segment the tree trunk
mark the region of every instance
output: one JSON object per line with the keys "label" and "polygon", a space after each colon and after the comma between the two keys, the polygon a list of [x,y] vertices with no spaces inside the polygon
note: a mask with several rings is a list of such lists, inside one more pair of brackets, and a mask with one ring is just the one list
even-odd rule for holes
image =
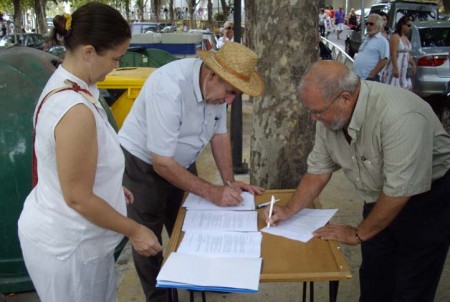
{"label": "tree trunk", "polygon": [[444,12],[448,14],[449,12],[450,14],[450,0],[442,0],[442,4],[444,8]]}
{"label": "tree trunk", "polygon": [[[254,9],[250,8],[250,12],[254,11],[255,16],[249,16],[246,23],[253,27],[249,44],[254,44],[254,48],[259,58],[258,69],[262,76],[266,87],[264,95],[253,100],[253,131],[251,141],[251,170],[250,179],[251,183],[270,189],[277,188],[295,188],[307,169],[306,159],[313,146],[315,127],[309,116],[308,112],[303,106],[298,94],[298,85],[303,74],[312,63],[317,60],[317,52],[316,48],[318,37],[316,29],[317,23],[318,0],[305,1],[301,0],[269,0],[267,1],[253,1]],[[248,22],[253,19],[252,23]]]}
{"label": "tree trunk", "polygon": [[[222,11],[224,16],[224,21],[227,21],[229,16],[229,7],[226,1],[227,0],[223,0],[219,1],[221,2]],[[261,2],[265,2],[267,1],[263,1]]]}
{"label": "tree trunk", "polygon": [[35,5],[36,23],[37,27],[36,29],[38,33],[43,34],[47,33],[48,27],[47,29],[46,14],[45,8],[47,1],[48,0],[35,0]]}
{"label": "tree trunk", "polygon": [[125,0],[125,5],[126,19],[129,23],[130,21],[130,11],[129,6],[130,8],[130,2],[129,0]]}
{"label": "tree trunk", "polygon": [[208,0],[207,9],[208,20],[209,28],[212,32],[214,28],[213,19],[213,11],[212,6],[213,8],[212,0]]}
{"label": "tree trunk", "polygon": [[21,1],[19,0],[13,0],[13,4],[14,10],[13,16],[14,32],[11,34],[20,34],[21,32],[22,23],[21,16],[22,15],[21,8]]}

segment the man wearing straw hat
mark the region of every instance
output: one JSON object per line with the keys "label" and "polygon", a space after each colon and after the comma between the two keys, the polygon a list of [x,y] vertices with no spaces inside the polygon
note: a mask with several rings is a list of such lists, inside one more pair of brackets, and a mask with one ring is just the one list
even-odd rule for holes
{"label": "man wearing straw hat", "polygon": [[[134,194],[135,202],[128,206],[128,216],[153,230],[161,242],[161,235],[163,224],[171,234],[184,192],[190,192],[203,197],[217,205],[225,207],[237,205],[242,201],[240,194],[244,191],[260,194],[264,189],[235,180],[232,168],[231,146],[226,124],[226,105],[232,104],[236,96],[243,93],[253,96],[260,96],[264,90],[264,85],[256,70],[257,57],[254,52],[239,43],[228,42],[217,52],[199,51],[199,59],[188,58],[169,63],[152,73],[144,85],[121,129],[119,135],[126,159],[126,170],[124,176],[124,183]],[[166,301],[165,291],[155,289],[156,277],[161,266],[162,254],[152,257],[142,257],[133,251],[134,263],[148,301]],[[222,186],[215,185],[196,176],[195,161],[207,143],[211,143],[212,153],[223,182]]]}

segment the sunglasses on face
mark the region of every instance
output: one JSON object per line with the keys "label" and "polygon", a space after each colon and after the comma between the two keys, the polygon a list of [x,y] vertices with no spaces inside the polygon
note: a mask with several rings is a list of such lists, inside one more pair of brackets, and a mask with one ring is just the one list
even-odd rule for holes
{"label": "sunglasses on face", "polygon": [[413,26],[410,24],[409,24],[403,24],[409,27]]}
{"label": "sunglasses on face", "polygon": [[365,24],[370,26],[374,26],[376,24],[373,22],[366,22]]}
{"label": "sunglasses on face", "polygon": [[233,30],[233,27],[227,27],[224,29],[229,30]]}

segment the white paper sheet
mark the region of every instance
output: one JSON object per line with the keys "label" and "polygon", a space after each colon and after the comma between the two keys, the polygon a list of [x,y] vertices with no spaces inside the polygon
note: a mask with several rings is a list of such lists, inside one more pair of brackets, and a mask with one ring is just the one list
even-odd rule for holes
{"label": "white paper sheet", "polygon": [[182,229],[184,232],[192,230],[226,231],[230,231],[253,232],[257,231],[257,211],[206,211],[188,210],[186,213]]}
{"label": "white paper sheet", "polygon": [[300,241],[305,242],[309,241],[312,237],[312,233],[319,228],[325,225],[332,217],[337,211],[337,209],[304,209],[287,220],[282,222],[275,226],[267,227],[264,228],[260,231]]}
{"label": "white paper sheet", "polygon": [[209,256],[226,257],[261,257],[261,248],[262,234],[259,232],[222,232],[200,231],[187,231],[184,236],[177,250],[180,253]]}
{"label": "white paper sheet", "polygon": [[202,286],[213,287],[221,287],[252,290],[257,291],[259,286],[259,282],[262,260],[261,258],[247,258],[209,257],[192,255],[175,252],[168,257],[157,277],[158,287],[163,287],[167,281],[166,287],[175,287],[178,282],[185,288]]}
{"label": "white paper sheet", "polygon": [[236,211],[255,210],[255,205],[254,196],[247,192],[242,192],[241,197],[243,198],[243,202],[239,205],[232,207],[222,207],[218,206],[207,200],[201,197],[191,193],[189,193],[184,202],[183,207],[185,207],[189,210],[232,210]]}

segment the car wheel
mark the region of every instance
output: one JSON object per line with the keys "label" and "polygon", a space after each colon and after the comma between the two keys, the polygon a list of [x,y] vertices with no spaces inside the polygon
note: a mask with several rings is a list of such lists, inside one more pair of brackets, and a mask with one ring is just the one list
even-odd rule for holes
{"label": "car wheel", "polygon": [[351,50],[349,41],[347,40],[346,39],[345,46],[345,51],[352,59],[354,56],[354,52]]}
{"label": "car wheel", "polygon": [[448,105],[446,105],[442,110],[440,116],[440,120],[446,131],[450,134],[450,106]]}

